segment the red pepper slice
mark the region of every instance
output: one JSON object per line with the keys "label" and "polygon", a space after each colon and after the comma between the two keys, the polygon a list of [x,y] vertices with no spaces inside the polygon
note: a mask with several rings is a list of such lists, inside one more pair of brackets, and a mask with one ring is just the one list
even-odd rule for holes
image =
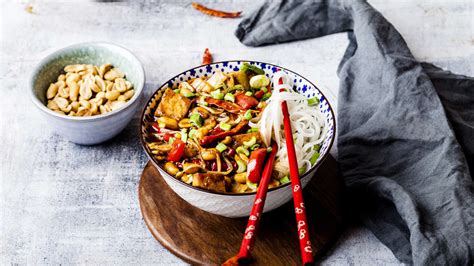
{"label": "red pepper slice", "polygon": [[229,112],[233,113],[237,113],[243,109],[238,105],[228,101],[220,100],[212,98],[206,98],[206,102],[210,104],[224,109]]}
{"label": "red pepper slice", "polygon": [[204,146],[212,143],[218,140],[224,139],[226,136],[230,136],[235,135],[241,131],[247,124],[247,121],[242,121],[230,130],[215,134],[216,135],[205,136],[200,140],[200,144]]}
{"label": "red pepper slice", "polygon": [[158,133],[162,132],[161,131],[161,130],[158,123],[156,122],[155,121],[152,125],[152,128]]}
{"label": "red pepper slice", "polygon": [[176,162],[180,161],[184,154],[186,145],[181,139],[176,139],[173,143],[170,152],[168,153],[167,160],[169,161]]}
{"label": "red pepper slice", "polygon": [[260,100],[263,96],[265,93],[263,90],[260,90],[254,94],[255,98],[259,99]]}
{"label": "red pepper slice", "polygon": [[251,96],[248,96],[242,93],[243,94],[239,94],[235,95],[235,99],[236,103],[244,109],[246,110],[254,107],[258,105],[259,101],[255,98]]}
{"label": "red pepper slice", "polygon": [[262,176],[261,175],[263,168],[263,163],[265,159],[267,151],[267,149],[265,148],[260,148],[255,150],[250,154],[250,155],[247,167],[247,177],[250,182],[254,183],[258,183],[260,180]]}

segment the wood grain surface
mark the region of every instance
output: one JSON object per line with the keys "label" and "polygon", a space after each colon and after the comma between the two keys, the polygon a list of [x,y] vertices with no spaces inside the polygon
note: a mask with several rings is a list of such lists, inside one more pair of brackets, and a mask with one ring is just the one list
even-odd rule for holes
{"label": "wood grain surface", "polygon": [[[211,214],[194,207],[182,199],[170,189],[154,166],[149,162],[144,169],[139,186],[139,200],[142,213],[145,222],[154,237],[166,248],[185,261],[192,264],[217,264],[221,263],[238,252],[248,218],[233,219]],[[316,175],[305,189],[304,194],[312,239],[313,247],[317,259],[326,251],[342,232],[343,227],[343,184],[341,179],[337,174],[336,162],[332,157],[328,157],[317,171]],[[300,253],[298,243],[294,213],[291,201],[280,208],[263,215],[257,239],[252,253],[254,257],[253,265],[300,265]]]}

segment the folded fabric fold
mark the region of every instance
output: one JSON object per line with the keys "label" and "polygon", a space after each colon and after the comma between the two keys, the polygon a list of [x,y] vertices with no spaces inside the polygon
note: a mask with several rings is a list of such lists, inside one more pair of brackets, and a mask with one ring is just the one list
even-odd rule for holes
{"label": "folded fabric fold", "polygon": [[474,187],[471,173],[474,173],[474,78],[453,74],[427,63],[419,63],[413,56],[401,35],[385,18],[365,1],[326,1],[322,0],[304,1],[270,1],[242,20],[235,34],[243,44],[257,46],[292,41],[348,31],[350,43],[337,71],[340,81],[338,104],[338,161],[353,203],[361,220],[383,243],[389,247],[400,261],[411,264],[460,265],[472,265],[474,253]]}

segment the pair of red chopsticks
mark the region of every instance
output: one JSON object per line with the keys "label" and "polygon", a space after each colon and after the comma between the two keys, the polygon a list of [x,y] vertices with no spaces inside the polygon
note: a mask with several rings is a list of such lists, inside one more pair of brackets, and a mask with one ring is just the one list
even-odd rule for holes
{"label": "pair of red chopsticks", "polygon": [[[297,162],[287,102],[283,101],[281,104],[284,121],[284,129],[289,161],[290,176],[292,188],[294,206],[296,215],[297,229],[303,265],[310,265],[314,263],[305,208]],[[223,263],[223,265],[238,265],[239,261],[250,260],[251,256],[250,253],[254,243],[258,226],[263,210],[267,192],[273,168],[273,164],[277,150],[277,146],[275,142],[271,143],[272,150],[266,163],[251,212],[239,253],[235,256]],[[282,84],[282,79],[280,78],[279,83]]]}

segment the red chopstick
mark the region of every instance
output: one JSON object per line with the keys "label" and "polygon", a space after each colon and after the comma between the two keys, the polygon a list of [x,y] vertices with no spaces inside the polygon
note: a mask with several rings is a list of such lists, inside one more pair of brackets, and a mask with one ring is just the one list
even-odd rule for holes
{"label": "red chopstick", "polygon": [[290,177],[292,186],[293,198],[295,210],[298,234],[303,265],[309,265],[314,263],[307,220],[304,202],[298,168],[290,120],[287,102],[284,101],[281,103],[283,115],[285,136],[289,162]]}
{"label": "red chopstick", "polygon": [[266,161],[265,165],[254,202],[245,231],[243,240],[238,255],[235,256],[229,259],[221,265],[238,265],[239,260],[251,260],[251,252],[253,245],[255,241],[256,235],[264,206],[269,183],[271,179],[273,168],[274,159],[275,159],[278,148],[275,142],[272,142],[271,146],[272,150]]}

